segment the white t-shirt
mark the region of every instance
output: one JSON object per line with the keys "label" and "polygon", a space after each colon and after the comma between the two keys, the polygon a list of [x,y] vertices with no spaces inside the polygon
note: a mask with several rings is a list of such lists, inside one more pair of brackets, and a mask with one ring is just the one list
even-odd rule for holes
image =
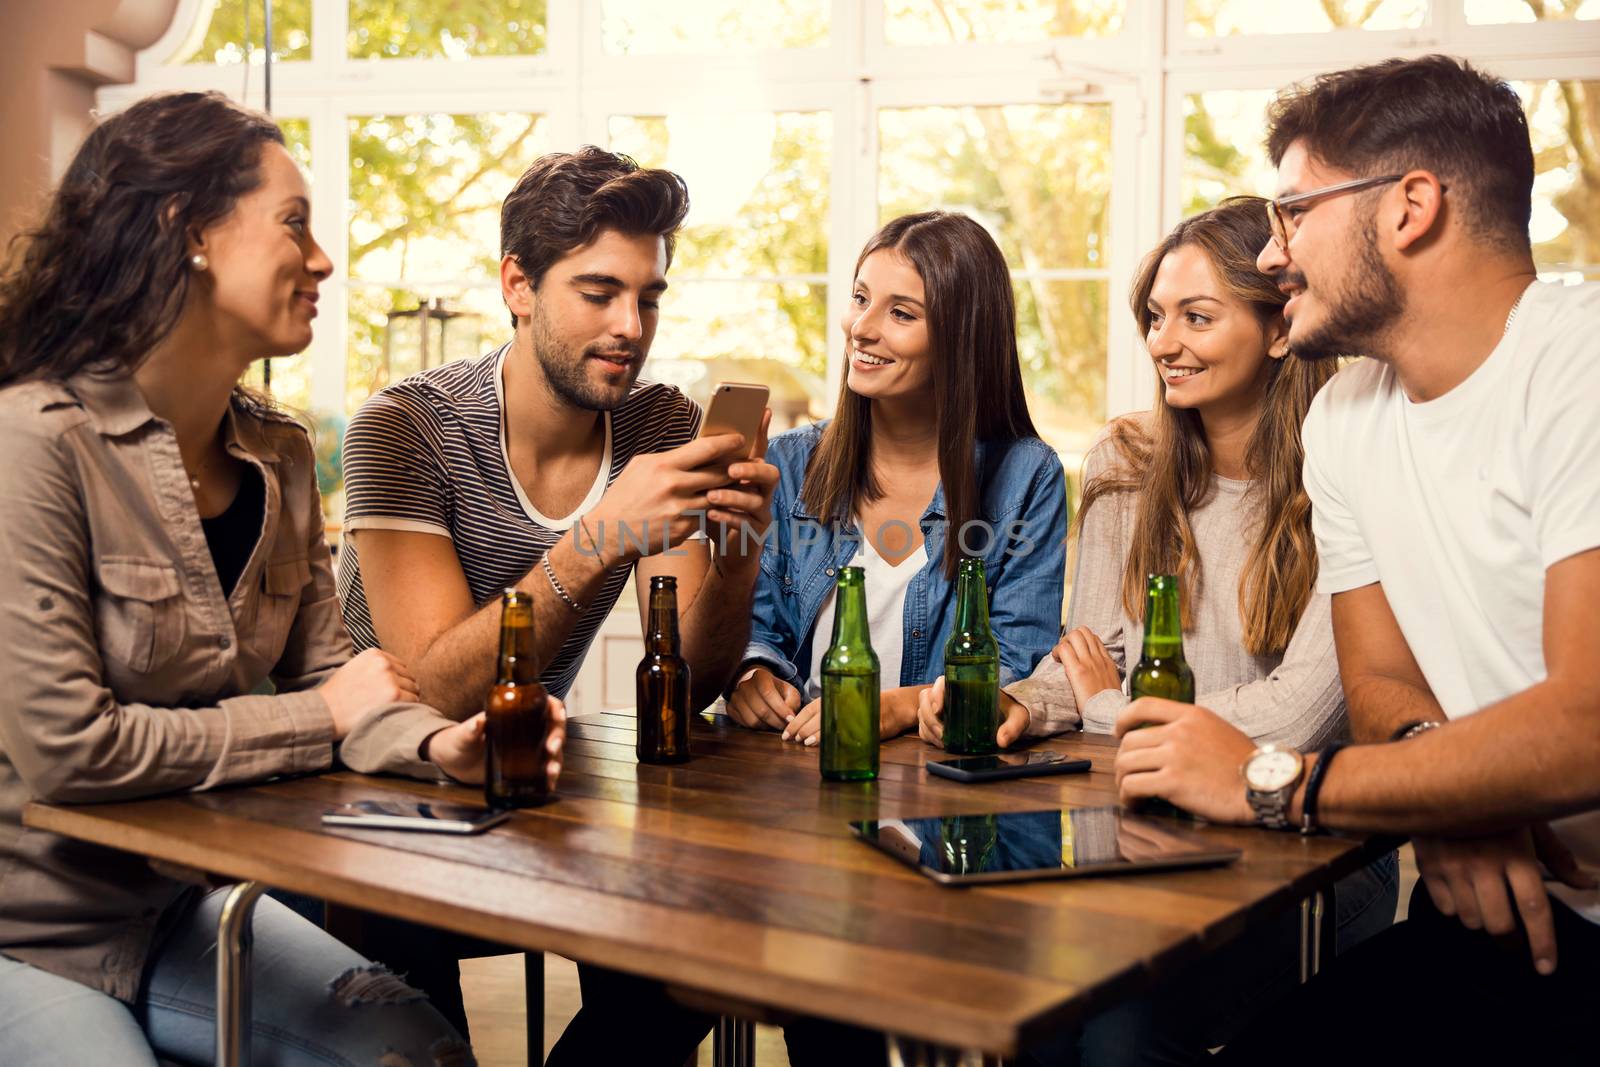
{"label": "white t-shirt", "polygon": [[[1529,287],[1510,330],[1482,365],[1450,392],[1425,404],[1408,401],[1389,366],[1362,359],[1339,373],[1318,395],[1304,423],[1305,473],[1320,561],[1318,592],[1334,594],[1379,581],[1415,659],[1444,711],[1451,719],[1469,715],[1546,679],[1541,630],[1545,570],[1568,557],[1600,546],[1600,423],[1588,377],[1600,348],[1600,285]],[[1600,867],[1600,811],[1559,821],[1558,830],[1586,867]],[[1600,893],[1551,889],[1589,918],[1600,923]]]}
{"label": "white t-shirt", "polygon": [[[908,585],[929,561],[925,543],[895,566],[878,555],[867,536],[862,536],[858,551],[849,564],[863,568],[870,639],[879,660],[880,688],[898,688],[900,681],[904,642],[904,605]],[[807,702],[820,698],[822,660],[830,644],[834,626],[836,593],[829,591],[819,612],[813,633],[811,660],[804,698]]]}

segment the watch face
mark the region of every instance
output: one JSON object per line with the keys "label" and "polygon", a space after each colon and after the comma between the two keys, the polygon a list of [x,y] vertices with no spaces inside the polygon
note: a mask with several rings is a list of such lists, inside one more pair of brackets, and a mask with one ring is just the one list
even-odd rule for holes
{"label": "watch face", "polygon": [[1245,777],[1249,788],[1257,792],[1276,792],[1286,787],[1297,778],[1300,768],[1300,761],[1293,751],[1272,751],[1257,754],[1246,764]]}

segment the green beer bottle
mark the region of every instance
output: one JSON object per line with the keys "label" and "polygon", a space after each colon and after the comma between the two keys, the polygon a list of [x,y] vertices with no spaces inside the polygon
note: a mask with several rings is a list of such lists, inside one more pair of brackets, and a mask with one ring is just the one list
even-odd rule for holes
{"label": "green beer bottle", "polygon": [[1133,699],[1148,696],[1193,704],[1195,696],[1194,676],[1184,657],[1181,632],[1181,617],[1177,576],[1152,574],[1148,576],[1145,623],[1141,658],[1130,676],[1130,695]]}
{"label": "green beer bottle", "polygon": [[[1148,575],[1145,626],[1141,658],[1129,678],[1130,695],[1133,699],[1148,696],[1193,704],[1195,696],[1194,674],[1184,658],[1181,634],[1180,595],[1176,575]],[[1162,798],[1149,798],[1135,808],[1143,814],[1186,815],[1181,809]]]}
{"label": "green beer bottle", "polygon": [[645,654],[636,668],[637,759],[643,764],[683,763],[690,758],[690,667],[681,655],[676,598],[676,578],[669,576],[653,576],[650,585],[648,627],[645,640]]}
{"label": "green beer bottle", "polygon": [[838,568],[832,642],[822,661],[820,767],[822,778],[839,781],[867,781],[876,779],[879,765],[879,660],[871,646],[867,617],[863,570],[858,567]]}
{"label": "green beer bottle", "polygon": [[943,871],[963,874],[985,871],[990,867],[998,841],[998,815],[949,816],[942,819],[940,828]]}
{"label": "green beer bottle", "polygon": [[949,753],[975,755],[998,752],[997,733],[1000,724],[999,703],[999,648],[990,630],[984,564],[981,559],[965,558],[959,563],[956,610],[951,633],[944,647],[945,681],[944,746]]}

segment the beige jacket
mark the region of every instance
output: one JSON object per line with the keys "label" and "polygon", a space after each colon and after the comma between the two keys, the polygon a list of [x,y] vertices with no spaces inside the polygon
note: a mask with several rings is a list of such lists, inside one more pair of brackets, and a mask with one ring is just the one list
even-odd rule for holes
{"label": "beige jacket", "polygon": [[[31,383],[0,389],[0,953],[132,1002],[161,919],[185,887],[153,871],[141,857],[22,827],[20,811],[29,800],[67,804],[119,800],[329,769],[335,756],[331,715],[315,687],[351,656],[332,577],[309,437],[285,418],[235,405],[224,426],[229,453],[258,467],[267,490],[262,537],[230,597],[223,597],[171,426],[151,413],[131,379],[79,376],[66,383]],[[392,705],[364,721],[343,743],[340,757],[353,769],[435,775],[417,756],[420,742],[449,722],[420,705]],[[249,695],[270,677],[278,695]]]}

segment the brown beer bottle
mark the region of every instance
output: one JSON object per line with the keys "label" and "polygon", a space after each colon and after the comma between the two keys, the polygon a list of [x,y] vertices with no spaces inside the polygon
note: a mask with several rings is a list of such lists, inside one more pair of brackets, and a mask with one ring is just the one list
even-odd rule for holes
{"label": "brown beer bottle", "polygon": [[651,579],[647,632],[645,636],[645,653],[636,670],[637,758],[643,764],[666,764],[686,762],[690,757],[690,668],[681,655],[676,598],[676,579],[669,576],[658,576]]}
{"label": "brown beer bottle", "polygon": [[538,679],[534,651],[532,596],[510,587],[503,592],[500,649],[496,682],[486,700],[486,757],[485,796],[490,807],[526,807],[544,803],[549,797],[547,734],[549,726],[548,694]]}

